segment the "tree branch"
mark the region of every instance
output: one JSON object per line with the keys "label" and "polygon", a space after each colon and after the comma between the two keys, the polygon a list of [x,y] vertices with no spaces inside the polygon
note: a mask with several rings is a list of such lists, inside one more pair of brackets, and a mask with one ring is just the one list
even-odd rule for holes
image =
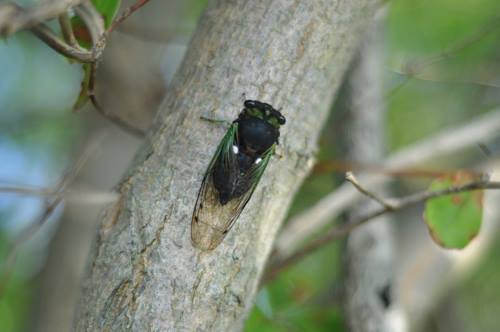
{"label": "tree branch", "polygon": [[[181,66],[178,70],[150,133],[133,166],[119,188],[122,197],[103,217],[98,238],[92,255],[75,323],[75,330],[174,330],[231,331],[239,329],[246,314],[252,305],[258,280],[276,233],[294,193],[310,168],[310,159],[334,93],[356,47],[359,34],[378,6],[378,2],[369,0],[345,1],[320,0],[287,2],[277,0],[257,1],[219,1],[211,2],[200,21]],[[207,254],[192,247],[190,236],[190,221],[202,176],[223,133],[220,127],[199,119],[202,114],[212,113],[217,118],[234,119],[242,107],[241,96],[244,92],[249,99],[262,100],[282,109],[288,120],[281,134],[280,148],[283,159],[273,158],[247,207],[220,246]]]}

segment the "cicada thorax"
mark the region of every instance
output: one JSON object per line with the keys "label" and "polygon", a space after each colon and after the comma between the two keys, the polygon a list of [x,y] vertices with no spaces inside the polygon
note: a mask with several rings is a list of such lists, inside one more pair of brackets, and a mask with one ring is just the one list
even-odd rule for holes
{"label": "cicada thorax", "polygon": [[212,176],[214,185],[219,194],[219,202],[223,205],[232,199],[240,197],[248,191],[252,185],[249,181],[248,172],[254,165],[259,163],[262,159],[262,155],[277,141],[279,135],[279,131],[264,120],[251,117],[247,117],[236,120],[238,127],[237,138],[235,140],[230,152],[236,162],[232,164],[234,168],[229,168],[222,158],[218,160],[214,168]]}
{"label": "cicada thorax", "polygon": [[279,136],[279,130],[266,121],[262,119],[243,115],[237,120],[238,124],[238,143],[241,150],[247,154],[260,156],[274,144],[277,143]]}

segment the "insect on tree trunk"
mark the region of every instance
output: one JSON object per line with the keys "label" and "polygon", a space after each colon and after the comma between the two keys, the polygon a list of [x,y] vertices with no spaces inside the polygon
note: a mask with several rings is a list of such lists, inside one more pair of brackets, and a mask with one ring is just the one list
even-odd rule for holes
{"label": "insect on tree trunk", "polygon": [[[121,198],[103,214],[98,236],[90,260],[75,323],[76,331],[108,330],[117,331],[129,330],[224,331],[238,330],[252,305],[258,281],[278,229],[293,195],[311,166],[317,138],[327,114],[333,96],[357,44],[359,34],[373,15],[378,3],[370,0],[340,1],[322,0],[300,1],[212,1],[207,8],[192,39],[183,63],[177,73],[151,130],[128,174],[118,188]],[[210,252],[202,252],[192,246],[190,236],[191,217],[203,174],[226,128],[200,119],[201,115],[232,121],[242,108],[242,93],[248,98],[270,103],[285,115],[287,122],[282,131],[277,153],[272,159],[253,196],[231,231],[217,248]]]}

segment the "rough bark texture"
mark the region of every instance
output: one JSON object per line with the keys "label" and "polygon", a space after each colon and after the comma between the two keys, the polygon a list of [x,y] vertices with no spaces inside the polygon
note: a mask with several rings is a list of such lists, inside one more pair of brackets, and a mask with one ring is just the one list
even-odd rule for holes
{"label": "rough bark texture", "polygon": [[[360,31],[373,14],[378,2],[371,0],[343,1],[318,0],[306,1],[238,1],[213,1],[204,13],[186,55],[155,121],[154,126],[128,175],[119,188],[121,199],[104,213],[84,287],[75,325],[78,331],[161,331],[230,331],[239,329],[247,311],[252,305],[257,282],[277,231],[293,194],[306,174],[333,94],[350,60]],[[200,114],[232,120],[241,109],[243,92],[250,99],[262,100],[282,109],[288,120],[282,131],[281,145],[277,151],[282,157],[274,157],[255,193],[236,224],[221,245],[212,252],[201,252],[192,247],[190,237],[191,215],[203,173],[226,128],[200,120]]]}

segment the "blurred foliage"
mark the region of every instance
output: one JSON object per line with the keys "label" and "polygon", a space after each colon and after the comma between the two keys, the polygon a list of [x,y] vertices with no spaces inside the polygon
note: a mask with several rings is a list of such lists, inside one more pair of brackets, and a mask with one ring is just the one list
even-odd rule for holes
{"label": "blurred foliage", "polygon": [[500,260],[497,253],[500,252],[500,241],[496,241],[486,257],[483,258],[482,262],[477,269],[460,284],[454,292],[453,300],[457,309],[456,317],[461,317],[460,323],[464,325],[462,331],[498,332],[499,320],[498,314],[500,311],[500,288],[499,284],[500,278]]}
{"label": "blurred foliage", "polygon": [[325,247],[283,272],[273,281],[262,289],[257,298],[255,307],[246,323],[245,331],[343,331],[343,321],[339,305],[338,291],[342,285],[334,285],[332,281],[339,280],[340,268],[340,241]]}
{"label": "blurred foliage", "polygon": [[[0,159],[5,163],[0,169],[0,183],[19,184],[47,187],[54,185],[68,164],[70,152],[81,135],[85,123],[80,116],[70,113],[71,104],[77,96],[81,72],[78,66],[70,63],[63,57],[54,52],[29,33],[22,32],[0,42]],[[25,331],[30,323],[29,319],[36,290],[35,277],[43,263],[49,225],[42,230],[41,236],[33,239],[30,244],[21,248],[7,284],[0,297],[0,331],[5,332]],[[0,193],[0,268],[3,268],[7,246],[11,244],[15,235],[38,215],[42,206],[40,199]]]}
{"label": "blurred foliage", "polygon": [[[18,269],[15,269],[9,281],[5,285],[1,277],[0,282],[0,288],[1,292],[0,303],[0,331],[6,332],[24,331],[29,323],[25,318],[29,316],[33,299],[33,295],[34,287],[33,282],[23,277],[22,274],[16,273]],[[0,262],[3,262],[6,256],[9,240],[5,232],[0,229]],[[5,215],[1,212],[0,217],[0,222],[5,219]]]}
{"label": "blurred foliage", "polygon": [[[500,37],[500,2],[494,0],[466,1],[442,0],[434,1],[392,1],[386,25],[386,58],[389,78],[388,109],[389,148],[398,149],[423,137],[447,125],[452,125],[473,117],[500,103],[500,97],[485,98],[500,87],[498,76],[500,72],[500,45],[498,41]],[[391,70],[403,71],[413,64],[429,62],[416,76],[424,78],[411,78],[405,83],[405,77]],[[456,49],[454,53],[446,54],[447,50]]]}

